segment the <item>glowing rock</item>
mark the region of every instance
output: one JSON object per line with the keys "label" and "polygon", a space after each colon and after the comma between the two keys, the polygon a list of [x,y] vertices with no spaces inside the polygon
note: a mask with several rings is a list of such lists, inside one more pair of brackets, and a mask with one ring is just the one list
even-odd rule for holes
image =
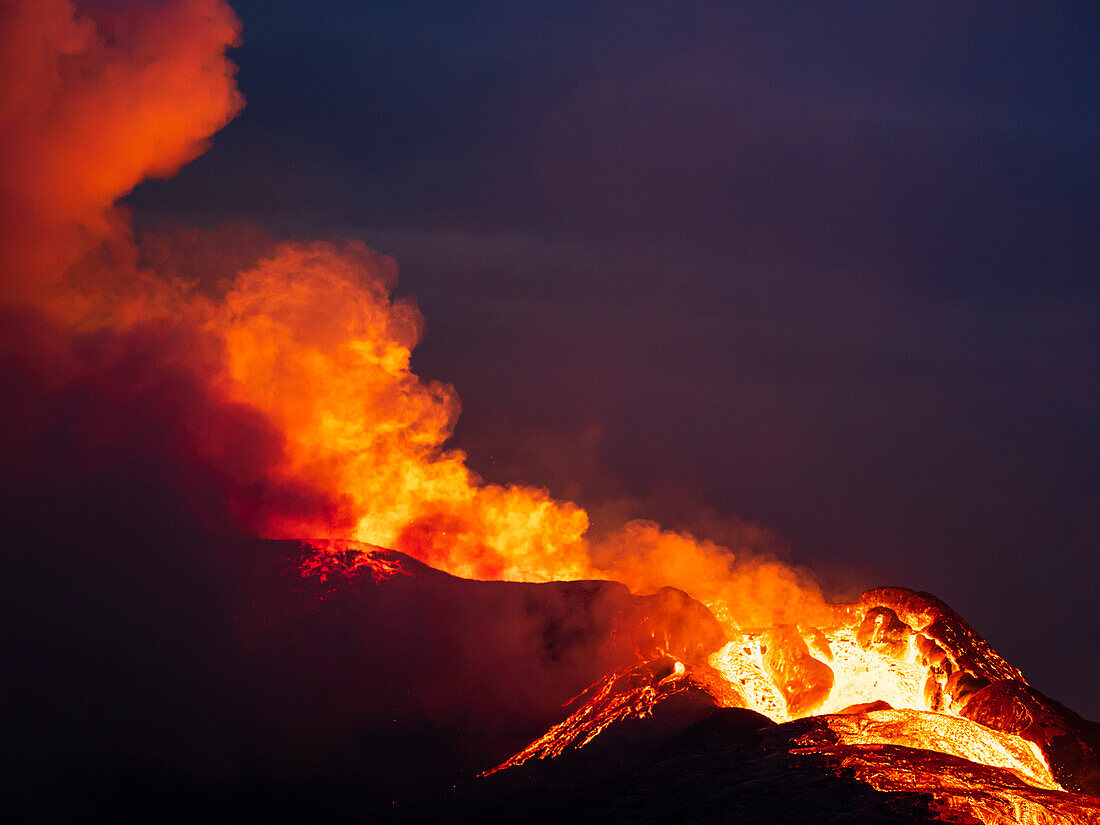
{"label": "glowing rock", "polygon": [[788,713],[793,717],[806,714],[821,706],[828,697],[834,685],[834,673],[829,666],[812,656],[806,643],[797,629],[791,625],[770,629],[764,634],[762,648],[764,669],[782,693],[786,701]]}
{"label": "glowing rock", "polygon": [[912,628],[900,620],[895,612],[886,607],[876,607],[868,611],[857,632],[857,643],[865,650],[874,650],[897,659],[904,658],[909,646],[909,638],[912,634]]}

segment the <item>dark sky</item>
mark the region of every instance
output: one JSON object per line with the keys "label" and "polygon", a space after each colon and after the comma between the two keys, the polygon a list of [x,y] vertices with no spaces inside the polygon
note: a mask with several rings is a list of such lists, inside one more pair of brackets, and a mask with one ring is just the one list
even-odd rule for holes
{"label": "dark sky", "polygon": [[535,483],[594,508],[625,498],[669,526],[693,524],[701,507],[758,521],[789,540],[793,561],[815,563],[829,576],[855,568],[864,584],[898,584],[933,592],[951,604],[1041,689],[1092,718],[1100,718],[1100,597],[1100,332],[1097,42],[1100,10],[1094,3],[552,3],[236,2],[244,43],[234,54],[247,107],[202,156],[170,181],[146,183],[128,199],[143,227],[170,217],[205,226],[245,218],[287,235],[358,237],[399,260],[402,293],[416,295],[429,326],[414,362],[420,374],[454,383],[465,404],[455,439],[486,479]]}

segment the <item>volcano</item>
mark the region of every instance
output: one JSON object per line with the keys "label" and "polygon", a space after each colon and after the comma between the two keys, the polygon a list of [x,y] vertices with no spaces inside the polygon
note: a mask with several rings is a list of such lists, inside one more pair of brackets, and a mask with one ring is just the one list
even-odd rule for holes
{"label": "volcano", "polygon": [[699,530],[661,527],[619,500],[572,503],[539,486],[483,479],[451,441],[461,403],[454,388],[411,369],[425,322],[412,296],[396,294],[397,262],[357,240],[282,240],[246,221],[211,227],[152,226],[139,233],[123,200],[145,179],[167,177],[199,155],[244,105],[227,51],[240,41],[241,24],[224,0],[5,0],[0,7],[0,487],[1,585],[0,792],[7,821],[308,822],[388,821],[875,822],[1100,822],[1099,726],[1040,693],[948,606],[929,594],[884,587],[841,602],[805,568],[784,562],[786,542],[766,528],[698,502]]}
{"label": "volcano", "polygon": [[[173,598],[194,603],[187,620],[170,629],[150,611],[146,626],[115,627],[105,606],[55,605],[41,617],[36,651],[17,651],[6,693],[13,720],[5,783],[17,813],[64,811],[95,817],[288,821],[372,819],[409,822],[457,816],[485,821],[881,822],[1100,823],[1100,727],[1038,692],[957,615],[935,597],[895,587],[868,591],[854,603],[832,605],[834,623],[813,628],[786,625],[730,631],[705,605],[673,587],[638,596],[614,581],[512,582],[460,579],[398,552],[349,541],[220,541],[206,555],[207,572],[170,588]],[[42,669],[74,635],[94,639],[98,661],[76,660],[54,673]],[[229,582],[236,594],[229,611],[216,606],[210,581]],[[219,641],[192,658],[185,650],[197,631]],[[25,579],[25,598],[40,598],[44,582]],[[22,689],[55,699],[32,703]],[[79,614],[83,628],[62,629]]]}
{"label": "volcano", "polygon": [[[728,632],[703,604],[673,587],[640,597],[613,582],[487,583],[449,577],[400,553],[346,543],[313,543],[300,569],[318,599],[340,598],[348,588],[367,603],[401,590],[411,602],[427,599],[467,621],[471,599],[511,627],[524,627],[542,643],[525,649],[538,666],[513,676],[541,678],[565,661],[583,663],[573,676],[607,670],[561,707],[563,718],[507,759],[473,777],[462,777],[444,797],[446,809],[489,820],[630,822],[928,821],[997,823],[1100,822],[1100,727],[1038,692],[951,609],[932,595],[895,587],[865,591],[855,603],[832,605],[832,621],[818,628],[781,625]],[[415,802],[397,818],[429,816],[431,808]],[[491,681],[516,665],[497,660],[484,676]]]}
{"label": "volcano", "polygon": [[[833,605],[833,622],[821,627],[778,626],[727,633],[706,607],[683,592],[667,587],[650,596],[634,596],[610,581],[536,584],[494,583],[489,601],[524,602],[524,623],[534,621],[544,645],[537,658],[547,662],[583,655],[587,668],[608,670],[564,705],[564,718],[510,757],[465,783],[448,803],[480,817],[527,821],[852,821],[932,821],[997,823],[1100,822],[1100,727],[1038,692],[949,607],[931,595],[894,587],[867,591],[854,603]],[[379,591],[405,586],[417,591],[458,592],[487,585],[445,576],[396,553],[346,545],[316,545],[307,577],[349,576]],[[568,614],[548,614],[544,600],[549,592],[568,605]]]}
{"label": "volcano", "polygon": [[[572,703],[570,716],[482,777],[515,794],[522,787],[551,795],[553,787],[581,788],[583,820],[658,821],[668,817],[683,821],[933,821],[993,823],[1100,822],[1100,727],[1036,691],[953,611],[931,595],[896,587],[865,592],[856,604],[836,605],[836,624],[825,629],[784,626],[744,632],[705,660],[650,659],[604,676]],[[864,701],[827,711],[857,696]],[[862,788],[834,780],[861,782]]]}

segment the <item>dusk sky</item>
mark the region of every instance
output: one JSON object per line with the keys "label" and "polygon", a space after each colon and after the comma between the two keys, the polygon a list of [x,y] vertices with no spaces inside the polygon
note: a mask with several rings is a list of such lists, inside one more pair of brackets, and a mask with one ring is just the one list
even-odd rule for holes
{"label": "dusk sky", "polygon": [[809,565],[838,585],[898,585],[933,592],[957,610],[1039,689],[1093,719],[1100,718],[1097,584],[1100,579],[1100,180],[1097,44],[1100,10],[1094,3],[388,3],[235,1],[243,42],[232,54],[246,106],[204,154],[169,180],[144,183],[128,198],[139,229],[248,221],[278,236],[355,237],[398,260],[400,293],[416,297],[428,325],[413,362],[419,374],[452,383],[464,402],[454,442],[488,481],[533,483],[589,507],[595,518],[642,517],[702,532],[722,518],[747,519],[776,531],[789,546],[788,560]]}

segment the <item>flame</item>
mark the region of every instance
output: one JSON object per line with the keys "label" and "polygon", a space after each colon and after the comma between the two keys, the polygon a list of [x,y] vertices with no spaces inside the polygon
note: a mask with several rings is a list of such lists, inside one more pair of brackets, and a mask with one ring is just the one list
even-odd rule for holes
{"label": "flame", "polygon": [[[652,592],[667,584],[684,589],[713,607],[726,622],[814,621],[827,613],[823,595],[804,572],[756,556],[740,564],[727,548],[641,520],[631,521],[598,543],[587,540],[588,514],[577,505],[553,499],[546,491],[531,487],[486,485],[467,466],[463,452],[444,448],[460,409],[457,395],[449,385],[423,381],[410,370],[410,357],[425,325],[413,300],[391,296],[397,279],[395,262],[354,242],[341,248],[323,243],[281,245],[270,257],[240,274],[223,298],[207,307],[205,326],[226,341],[228,391],[237,400],[262,410],[286,435],[289,459],[282,473],[342,496],[350,520],[339,536],[397,549],[453,574],[475,578],[535,581],[614,577],[638,592]],[[308,536],[309,525],[282,525],[294,537],[330,538],[334,525],[325,525],[326,536]]]}
{"label": "flame", "polygon": [[[413,300],[391,297],[397,270],[392,261],[355,242],[339,248],[327,243],[285,244],[255,267],[240,273],[224,297],[206,308],[205,327],[226,341],[226,389],[235,399],[262,410],[286,435],[288,459],[281,472],[341,496],[349,520],[339,536],[399,549],[451,573],[471,577],[534,580],[578,578],[590,572],[582,537],[588,526],[587,514],[575,505],[555,501],[539,489],[485,485],[467,468],[463,452],[444,449],[460,407],[453,388],[437,382],[424,382],[410,370],[410,355],[423,330],[423,320]],[[309,525],[284,525],[282,529],[297,537],[324,538],[308,535]]]}
{"label": "flame", "polygon": [[[360,243],[284,242],[219,284],[180,275],[166,262],[143,265],[128,216],[115,202],[145,178],[169,175],[205,149],[208,139],[243,106],[225,50],[237,42],[240,24],[223,0],[74,5],[66,0],[3,1],[0,10],[0,191],[6,208],[0,223],[1,301],[37,311],[66,347],[95,333],[101,360],[72,358],[52,381],[103,380],[123,400],[163,384],[178,425],[164,431],[188,433],[185,446],[224,489],[188,491],[199,497],[225,495],[224,507],[244,528],[264,536],[311,539],[317,554],[302,560],[302,573],[322,579],[356,568],[379,580],[404,573],[399,557],[363,552],[347,540],[400,551],[461,577],[530,581],[611,578],[640,593],[675,586],[706,603],[735,639],[711,657],[711,665],[744,696],[747,705],[778,720],[884,699],[897,710],[874,721],[909,719],[951,693],[946,712],[956,714],[967,693],[919,657],[912,634],[899,649],[880,650],[861,641],[855,624],[840,622],[810,574],[752,550],[758,531],[728,546],[636,519],[599,538],[590,537],[587,511],[536,487],[486,484],[448,443],[461,407],[451,386],[418,378],[409,365],[425,323],[413,299],[395,296],[397,264]],[[546,748],[581,746],[613,722],[648,716],[660,697],[695,688],[700,667],[671,660],[667,672],[611,674],[593,689],[594,716],[572,717],[539,742]],[[760,630],[778,625],[801,626],[809,640],[795,658],[834,680],[820,682],[821,694],[792,714],[790,684],[779,685]],[[1040,757],[1014,744],[1003,765],[1046,782]],[[1001,765],[1000,745],[982,740],[977,731],[968,740],[967,757]],[[929,741],[944,737],[941,719],[918,716]],[[882,731],[840,721],[848,736],[875,739]],[[120,427],[108,409],[91,424]],[[179,450],[165,450],[160,460],[182,463]],[[993,660],[975,645],[978,670]],[[155,404],[133,404],[130,411],[164,410]],[[928,630],[930,621],[913,621],[913,630]],[[125,356],[140,351],[137,369]]]}
{"label": "flame", "polygon": [[[268,485],[310,489],[327,507],[284,512],[270,496],[269,512],[249,518],[246,527],[271,538],[350,539],[400,550],[450,573],[473,578],[536,581],[589,578],[618,579],[640,593],[672,584],[710,605],[727,627],[785,622],[817,623],[827,607],[810,575],[739,546],[724,546],[636,520],[597,539],[590,537],[587,511],[536,487],[483,484],[460,450],[446,447],[461,406],[452,386],[419,378],[410,368],[411,353],[423,334],[424,321],[413,299],[395,296],[397,264],[359,243],[284,242],[218,285],[180,275],[167,263],[143,264],[127,213],[115,203],[145,177],[169,175],[205,149],[208,139],[243,106],[225,50],[238,42],[239,23],[223,0],[74,5],[64,0],[6,3],[1,70],[9,91],[0,107],[2,192],[10,207],[3,222],[4,300],[34,306],[74,333],[98,330],[117,333],[169,324],[204,342],[193,371],[217,403],[252,411],[281,441],[264,468]],[[206,456],[230,482],[241,477],[231,465],[231,450]],[[172,368],[186,369],[186,354],[176,349]]]}

